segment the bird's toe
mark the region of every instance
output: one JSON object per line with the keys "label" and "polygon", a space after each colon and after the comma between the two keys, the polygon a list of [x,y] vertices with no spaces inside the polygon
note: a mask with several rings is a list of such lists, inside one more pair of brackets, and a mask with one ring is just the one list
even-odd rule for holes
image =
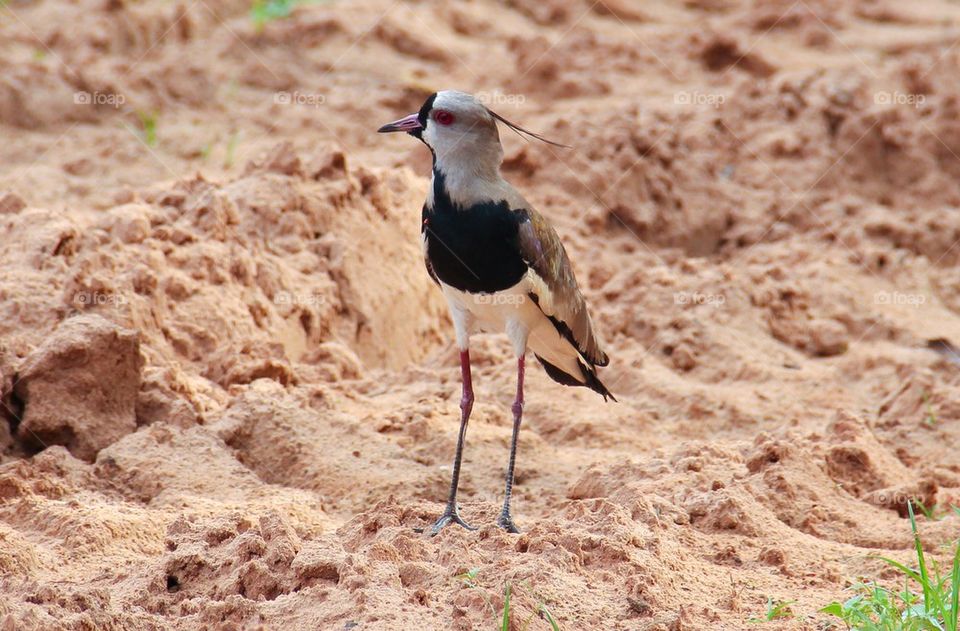
{"label": "bird's toe", "polygon": [[467,530],[472,531],[477,530],[477,528],[467,523],[459,516],[458,512],[455,509],[446,511],[444,513],[434,524],[430,530],[430,536],[432,537],[437,535],[442,529],[451,524],[456,524]]}

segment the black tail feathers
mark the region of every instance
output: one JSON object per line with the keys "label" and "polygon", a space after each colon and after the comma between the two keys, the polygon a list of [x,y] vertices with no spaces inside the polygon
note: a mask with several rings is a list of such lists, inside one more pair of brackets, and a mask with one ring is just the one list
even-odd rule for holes
{"label": "black tail feathers", "polygon": [[615,397],[599,379],[593,366],[588,367],[578,360],[578,362],[582,375],[579,379],[548,362],[538,355],[535,355],[543,366],[548,375],[555,381],[564,385],[571,386],[587,387],[603,396],[605,401],[609,398],[615,402],[618,400]]}

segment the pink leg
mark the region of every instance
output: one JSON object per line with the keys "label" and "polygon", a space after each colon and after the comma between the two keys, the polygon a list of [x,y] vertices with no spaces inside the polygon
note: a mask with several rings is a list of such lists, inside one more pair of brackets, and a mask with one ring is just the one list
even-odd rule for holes
{"label": "pink leg", "polygon": [[462,382],[461,415],[461,422],[453,467],[453,471],[447,505],[445,511],[432,527],[430,535],[433,536],[450,523],[455,523],[469,530],[475,530],[475,528],[466,523],[459,515],[456,500],[466,431],[474,400],[472,385],[469,349],[460,352]]}
{"label": "pink leg", "polygon": [[524,378],[525,356],[520,356],[518,360],[517,392],[515,400],[512,406],[513,416],[513,430],[511,442],[509,461],[506,477],[505,498],[502,510],[497,522],[500,527],[511,533],[516,533],[520,531],[513,522],[510,510],[510,506],[514,477],[514,471],[518,437],[521,422],[524,403],[523,386]]}

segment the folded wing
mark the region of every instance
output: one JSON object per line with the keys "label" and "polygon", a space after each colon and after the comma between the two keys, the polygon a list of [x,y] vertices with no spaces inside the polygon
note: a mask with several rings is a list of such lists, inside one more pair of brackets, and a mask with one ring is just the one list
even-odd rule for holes
{"label": "folded wing", "polygon": [[582,294],[579,288],[568,257],[560,238],[547,220],[532,209],[527,209],[528,218],[519,225],[518,237],[522,255],[530,270],[530,278],[533,288],[532,296],[543,313],[549,318],[560,334],[568,340],[588,362],[596,366],[606,366],[610,360],[601,348]]}

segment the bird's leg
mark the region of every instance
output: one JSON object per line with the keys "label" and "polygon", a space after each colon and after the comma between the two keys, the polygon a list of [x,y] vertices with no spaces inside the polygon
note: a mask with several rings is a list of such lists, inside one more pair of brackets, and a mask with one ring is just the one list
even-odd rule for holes
{"label": "bird's leg", "polygon": [[466,431],[474,400],[472,385],[469,349],[460,351],[462,381],[461,416],[461,421],[454,462],[448,501],[445,511],[433,526],[430,532],[431,536],[435,536],[442,529],[450,523],[455,523],[469,530],[475,530],[476,528],[466,523],[459,515],[456,499],[458,487],[462,456]]}
{"label": "bird's leg", "polygon": [[525,355],[520,355],[518,360],[517,389],[516,397],[512,406],[513,416],[513,428],[508,466],[506,475],[505,496],[503,507],[496,524],[510,533],[519,533],[519,530],[514,523],[510,511],[510,503],[514,478],[514,470],[518,437],[522,416],[524,401],[523,390]]}

